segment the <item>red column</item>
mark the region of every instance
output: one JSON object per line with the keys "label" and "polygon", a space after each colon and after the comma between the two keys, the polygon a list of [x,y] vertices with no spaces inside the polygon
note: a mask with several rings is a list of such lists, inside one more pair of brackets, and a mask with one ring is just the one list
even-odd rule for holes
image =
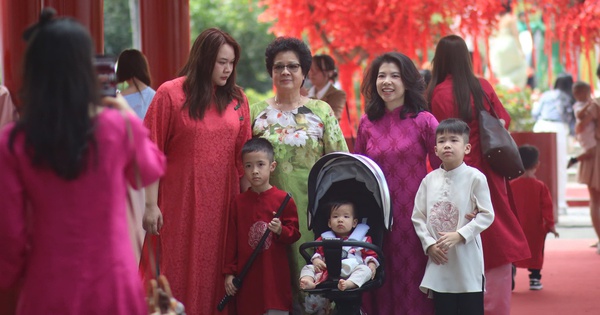
{"label": "red column", "polygon": [[43,0],[44,7],[45,6],[53,7],[57,12],[57,16],[69,16],[74,18],[89,30],[94,43],[96,53],[101,54],[104,52],[104,24],[103,6],[104,0]]}
{"label": "red column", "polygon": [[18,97],[16,97],[21,85],[22,60],[26,46],[25,42],[22,38],[23,31],[29,26],[37,21],[41,10],[42,0],[22,0],[18,1],[8,0],[0,0],[0,20],[1,38],[0,47],[2,59],[2,84],[6,86],[10,92],[14,102],[18,105]]}
{"label": "red column", "polygon": [[161,84],[176,77],[179,70],[185,63],[189,54],[190,44],[190,33],[189,0],[174,0],[168,1],[140,0],[140,16],[141,32],[142,52],[146,55],[150,68],[152,76],[152,87],[155,89]]}
{"label": "red column", "polygon": [[19,105],[17,94],[21,86],[21,75],[22,61],[26,45],[22,38],[22,32],[29,26],[37,22],[42,6],[51,6],[55,8],[59,16],[72,16],[89,29],[96,47],[96,52],[102,53],[104,48],[103,31],[103,0],[21,0],[17,1],[11,0],[0,0],[0,23],[2,41],[0,45],[2,58],[2,84],[7,86],[16,104]]}

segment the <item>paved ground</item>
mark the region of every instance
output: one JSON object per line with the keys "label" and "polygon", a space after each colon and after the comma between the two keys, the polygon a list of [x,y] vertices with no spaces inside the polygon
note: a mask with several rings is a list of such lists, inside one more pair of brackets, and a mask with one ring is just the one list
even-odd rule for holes
{"label": "paved ground", "polygon": [[[585,207],[569,207],[565,214],[559,215],[557,227],[557,231],[560,235],[560,238],[567,239],[595,239],[596,237],[592,227],[589,212],[589,208]],[[549,234],[548,238],[553,238],[553,236]]]}

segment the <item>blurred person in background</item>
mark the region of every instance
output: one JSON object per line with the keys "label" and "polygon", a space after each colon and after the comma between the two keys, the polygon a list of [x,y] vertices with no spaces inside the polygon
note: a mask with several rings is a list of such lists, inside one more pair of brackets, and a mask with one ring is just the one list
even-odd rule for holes
{"label": "blurred person in background", "polygon": [[152,100],[156,92],[150,87],[151,83],[151,77],[149,68],[146,57],[139,51],[135,49],[128,49],[121,52],[118,58],[116,74],[118,83],[127,82],[127,87],[121,91],[121,93],[138,116],[143,119]]}
{"label": "blurred person in background", "polygon": [[314,99],[319,99],[329,104],[333,110],[335,117],[339,120],[341,119],[343,111],[346,105],[346,94],[344,91],[337,89],[334,85],[336,79],[338,75],[333,58],[328,55],[313,55],[312,64],[308,76],[313,86],[308,91],[308,97]]}

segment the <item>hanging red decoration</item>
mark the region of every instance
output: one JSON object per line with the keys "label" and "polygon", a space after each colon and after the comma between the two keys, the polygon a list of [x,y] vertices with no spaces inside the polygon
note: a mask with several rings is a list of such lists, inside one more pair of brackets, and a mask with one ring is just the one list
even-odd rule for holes
{"label": "hanging red decoration", "polygon": [[[389,0],[385,1],[375,0],[259,0],[267,8],[261,19],[274,22],[272,31],[276,34],[306,38],[314,52],[325,50],[335,58],[340,68],[340,81],[348,95],[349,105],[355,101],[353,78],[356,74],[360,75],[362,67],[376,56],[389,51],[399,51],[416,60],[420,60],[421,64],[428,60],[427,51],[431,49],[440,37],[456,32],[464,37],[468,36],[475,39],[487,39],[496,27],[498,14],[504,10],[502,0]],[[579,51],[588,52],[600,42],[600,5],[597,0],[521,0],[525,7],[537,7],[541,9],[546,23],[546,45],[545,50],[550,58],[552,40],[558,40],[561,44],[561,52],[567,69],[576,69],[575,57],[579,55]],[[475,71],[481,72],[481,60],[475,59]],[[353,126],[359,117],[355,115],[348,124]]]}

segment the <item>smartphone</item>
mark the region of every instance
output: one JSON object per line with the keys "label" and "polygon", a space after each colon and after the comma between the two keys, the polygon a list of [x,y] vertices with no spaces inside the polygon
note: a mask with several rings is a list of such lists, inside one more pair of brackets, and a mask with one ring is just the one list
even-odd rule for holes
{"label": "smartphone", "polygon": [[94,61],[97,74],[98,78],[100,95],[102,97],[107,96],[116,97],[117,87],[115,68],[115,57],[108,55],[96,55]]}

